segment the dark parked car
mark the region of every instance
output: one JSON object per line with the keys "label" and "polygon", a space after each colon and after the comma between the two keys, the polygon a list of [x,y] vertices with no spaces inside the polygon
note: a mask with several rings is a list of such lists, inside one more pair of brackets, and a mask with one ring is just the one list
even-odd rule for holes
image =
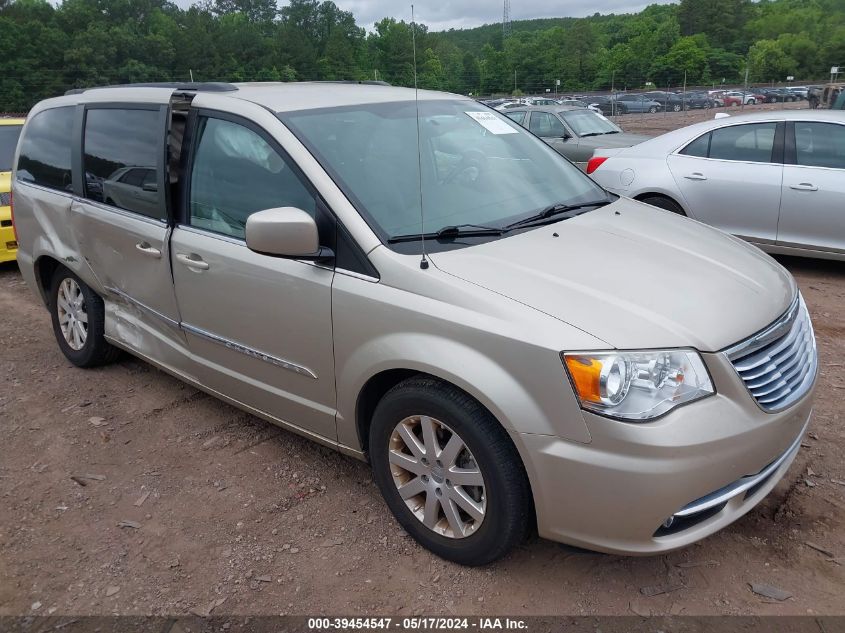
{"label": "dark parked car", "polygon": [[663,110],[674,112],[681,112],[684,108],[684,101],[681,95],[663,91],[651,91],[644,94],[644,96],[657,102],[661,105]]}
{"label": "dark parked car", "polygon": [[621,114],[625,114],[629,111],[626,105],[618,100],[616,97],[600,95],[598,96],[586,96],[580,99],[584,101],[600,110],[602,114],[609,116],[613,116]]}
{"label": "dark parked car", "polygon": [[715,101],[707,92],[689,92],[681,95],[682,100],[686,103],[686,109],[709,109],[717,106]]}

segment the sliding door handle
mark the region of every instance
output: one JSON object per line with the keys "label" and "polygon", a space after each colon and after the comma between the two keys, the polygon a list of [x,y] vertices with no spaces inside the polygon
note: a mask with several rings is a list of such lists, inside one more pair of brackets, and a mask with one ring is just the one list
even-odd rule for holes
{"label": "sliding door handle", "polygon": [[149,242],[143,241],[139,243],[136,243],[135,248],[141,253],[147,256],[154,258],[161,258],[161,253],[160,249],[154,248]]}
{"label": "sliding door handle", "polygon": [[176,254],[176,260],[190,268],[198,270],[206,270],[209,268],[209,264],[201,259],[198,255],[189,255],[178,253],[180,254]]}

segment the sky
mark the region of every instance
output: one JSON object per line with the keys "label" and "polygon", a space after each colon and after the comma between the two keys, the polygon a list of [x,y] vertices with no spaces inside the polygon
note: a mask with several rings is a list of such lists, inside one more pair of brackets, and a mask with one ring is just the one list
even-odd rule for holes
{"label": "sky", "polygon": [[[431,32],[453,28],[469,28],[488,23],[501,22],[503,13],[503,0],[413,0],[417,21],[426,25]],[[510,16],[512,20],[552,17],[582,17],[596,13],[627,13],[636,12],[653,3],[665,4],[671,0],[573,0],[511,0]],[[410,7],[412,0],[401,1],[391,0],[333,0],[337,6],[353,13],[359,25],[371,30],[374,22],[387,17],[410,21]],[[175,0],[178,5],[186,7],[192,4],[192,0]]]}

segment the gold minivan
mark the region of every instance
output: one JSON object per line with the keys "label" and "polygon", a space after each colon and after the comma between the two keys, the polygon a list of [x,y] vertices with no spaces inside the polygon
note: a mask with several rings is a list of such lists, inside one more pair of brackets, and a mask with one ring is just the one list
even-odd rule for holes
{"label": "gold minivan", "polygon": [[360,83],[289,83],[285,84],[168,84],[88,89],[38,103],[28,117],[16,153],[13,187],[21,273],[50,311],[57,343],[69,361],[83,368],[107,363],[124,350],[237,407],[359,459],[368,460],[390,511],[417,541],[446,559],[476,566],[499,558],[535,529],[544,538],[608,552],[647,555],[683,547],[733,522],[761,501],[790,467],[809,422],[818,362],[809,314],[791,275],[762,251],[708,226],[607,192],[528,130],[471,99],[455,95]]}

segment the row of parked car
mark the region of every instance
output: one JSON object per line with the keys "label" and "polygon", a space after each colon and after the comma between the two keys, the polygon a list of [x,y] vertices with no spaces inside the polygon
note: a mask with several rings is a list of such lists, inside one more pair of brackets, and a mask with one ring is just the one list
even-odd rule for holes
{"label": "row of parked car", "polygon": [[616,93],[609,95],[592,95],[572,96],[553,99],[546,97],[530,97],[518,99],[501,99],[484,101],[485,104],[500,111],[507,111],[519,107],[536,106],[565,105],[598,111],[606,115],[616,115],[632,113],[655,113],[663,111],[679,112],[686,110],[751,105],[762,103],[781,103],[794,102],[808,98],[809,86],[801,86],[786,88],[756,88],[748,90],[719,90],[680,92],[660,91],[656,90],[642,93]]}
{"label": "row of parked car", "polygon": [[528,129],[589,174],[606,189],[711,224],[774,252],[845,260],[845,233],[842,229],[842,201],[845,197],[845,112],[830,110],[794,110],[725,116],[652,138],[628,133],[601,114],[579,108],[556,106],[527,106],[508,110],[505,115]]}

